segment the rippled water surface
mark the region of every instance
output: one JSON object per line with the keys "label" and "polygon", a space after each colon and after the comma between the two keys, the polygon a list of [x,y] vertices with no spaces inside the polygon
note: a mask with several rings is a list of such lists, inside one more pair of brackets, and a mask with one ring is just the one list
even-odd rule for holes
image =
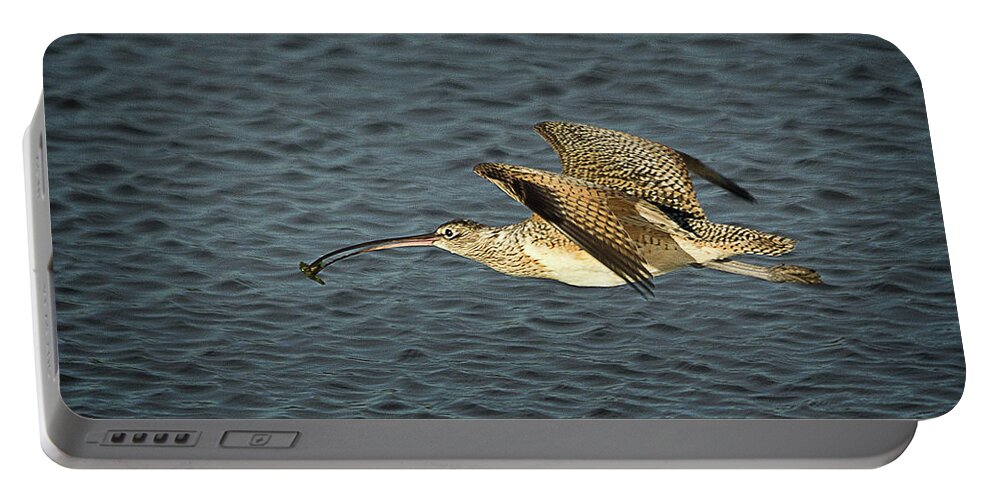
{"label": "rippled water surface", "polygon": [[[958,401],[964,366],[920,80],[896,48],[873,37],[558,36],[110,37],[75,36],[58,40],[45,57],[45,86],[62,393],[70,407],[85,415],[103,417],[639,417],[833,417],[920,418],[941,414]],[[516,222],[530,213],[470,170],[479,161],[497,161],[558,170],[557,157],[529,127],[543,120],[577,121],[627,131],[683,149],[741,184],[759,199],[752,205],[698,180],[700,202],[714,220],[754,227],[800,240],[796,252],[780,259],[749,258],[752,263],[796,263],[819,270],[827,287],[775,284],[709,270],[684,269],[656,279],[657,296],[645,301],[629,288],[577,288],[550,281],[510,278],[438,249],[403,249],[364,256],[328,271],[324,288],[300,275],[296,265],[337,247],[384,237],[422,233],[451,218],[468,217],[492,225]]]}

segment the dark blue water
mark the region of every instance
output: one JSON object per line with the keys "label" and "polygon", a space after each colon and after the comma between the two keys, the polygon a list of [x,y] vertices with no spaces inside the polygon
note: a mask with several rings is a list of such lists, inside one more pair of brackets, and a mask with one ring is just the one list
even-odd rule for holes
{"label": "dark blue water", "polygon": [[[73,37],[57,40],[44,61],[62,393],[72,409],[93,417],[638,417],[823,417],[924,418],[948,411],[961,394],[964,366],[920,80],[908,61],[890,44],[870,37],[828,36],[598,36]],[[789,257],[747,261],[806,265],[821,272],[827,287],[774,284],[709,270],[685,269],[656,279],[657,297],[646,301],[629,288],[576,288],[550,281],[511,278],[437,249],[403,249],[356,258],[327,272],[324,288],[300,275],[296,264],[338,247],[372,239],[425,232],[454,217],[469,217],[487,224],[506,224],[528,217],[528,211],[470,171],[476,162],[495,161],[558,170],[557,157],[529,127],[544,119],[590,123],[655,139],[692,154],[748,189],[760,202],[751,205],[698,180],[699,197],[711,218],[789,236],[801,242]]]}

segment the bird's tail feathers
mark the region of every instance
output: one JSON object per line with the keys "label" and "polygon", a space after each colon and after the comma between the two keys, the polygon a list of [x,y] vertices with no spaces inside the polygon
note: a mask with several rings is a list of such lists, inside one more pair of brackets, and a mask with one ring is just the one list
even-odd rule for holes
{"label": "bird's tail feathers", "polygon": [[726,224],[715,223],[705,219],[697,219],[688,221],[700,242],[738,254],[747,254],[773,256],[779,256],[790,252],[796,247],[796,241],[789,238],[748,228]]}
{"label": "bird's tail feathers", "polygon": [[648,221],[659,225],[673,236],[693,242],[698,245],[712,248],[727,256],[738,254],[748,254],[774,256],[782,255],[791,252],[795,247],[796,241],[785,237],[748,228],[713,222],[705,218],[684,217],[666,213],[659,207],[642,200],[635,205],[639,215]]}

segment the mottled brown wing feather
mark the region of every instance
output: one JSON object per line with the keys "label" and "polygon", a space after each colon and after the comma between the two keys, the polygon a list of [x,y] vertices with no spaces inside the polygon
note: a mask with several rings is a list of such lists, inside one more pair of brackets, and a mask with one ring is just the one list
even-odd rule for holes
{"label": "mottled brown wing feather", "polygon": [[755,200],[747,191],[694,158],[667,146],[626,133],[582,124],[559,122],[543,122],[534,126],[535,131],[544,138],[560,157],[565,175],[584,180],[681,211],[690,216],[702,219],[705,215],[697,199],[689,172],[692,171],[707,180],[750,201]]}
{"label": "mottled brown wing feather", "polygon": [[[486,163],[475,166],[474,172],[493,182],[511,197],[529,208],[637,290],[644,295],[653,295],[652,275],[643,256],[609,206],[623,201],[627,196],[622,193],[606,190],[589,182],[550,172],[505,164]],[[627,200],[629,205],[637,200]]]}

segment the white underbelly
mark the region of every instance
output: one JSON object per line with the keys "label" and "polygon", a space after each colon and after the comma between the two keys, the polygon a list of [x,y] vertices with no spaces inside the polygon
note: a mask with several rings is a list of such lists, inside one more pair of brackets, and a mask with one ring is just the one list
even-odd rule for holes
{"label": "white underbelly", "polygon": [[[565,251],[564,249],[551,248],[540,245],[526,244],[523,249],[527,255],[541,263],[546,269],[545,278],[557,280],[574,286],[595,287],[610,287],[626,284],[623,279],[590,255],[584,252]],[[654,276],[660,272],[654,268],[648,265],[648,269]]]}

